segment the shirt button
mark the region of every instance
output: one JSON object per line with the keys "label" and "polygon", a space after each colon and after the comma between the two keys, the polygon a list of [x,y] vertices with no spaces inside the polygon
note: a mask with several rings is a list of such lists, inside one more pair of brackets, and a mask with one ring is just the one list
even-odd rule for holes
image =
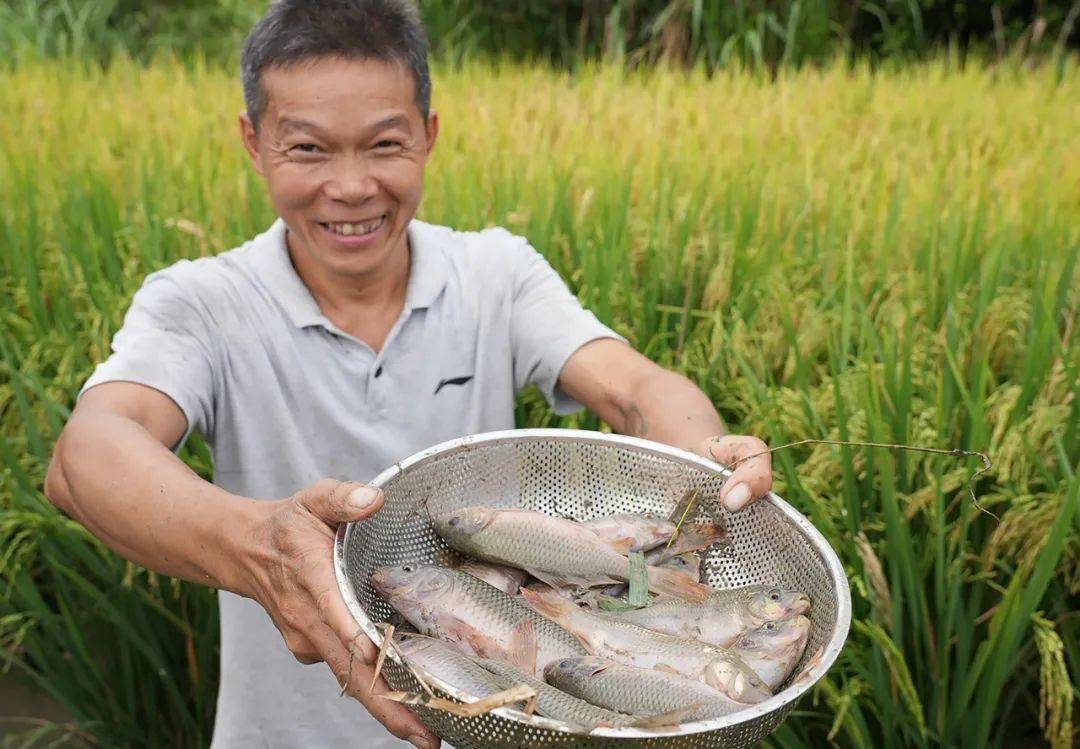
{"label": "shirt button", "polygon": [[383,371],[383,367],[380,365],[376,370],[374,374],[376,378],[380,377]]}

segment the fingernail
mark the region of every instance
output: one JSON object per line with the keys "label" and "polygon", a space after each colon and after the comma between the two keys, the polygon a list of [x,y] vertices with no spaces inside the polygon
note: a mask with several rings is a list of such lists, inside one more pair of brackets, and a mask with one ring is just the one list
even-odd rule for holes
{"label": "fingernail", "polygon": [[417,734],[409,737],[408,741],[419,749],[432,749],[435,745],[432,740],[425,736]]}
{"label": "fingernail", "polygon": [[354,510],[361,511],[366,509],[376,502],[381,495],[381,490],[367,486],[355,489],[349,494],[348,501],[349,507]]}
{"label": "fingernail", "polygon": [[733,487],[726,495],[723,501],[725,508],[732,512],[736,512],[742,509],[751,498],[751,491],[749,486],[745,483],[740,482]]}

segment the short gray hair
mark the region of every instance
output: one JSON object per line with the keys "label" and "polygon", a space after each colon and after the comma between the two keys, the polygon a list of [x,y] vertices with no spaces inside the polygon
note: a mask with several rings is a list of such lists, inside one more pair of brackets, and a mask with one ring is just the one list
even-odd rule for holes
{"label": "short gray hair", "polygon": [[287,66],[324,57],[333,57],[358,60],[377,60],[401,65],[412,73],[415,85],[414,101],[425,122],[429,114],[432,85],[428,65],[428,38],[415,4],[406,0],[275,0],[247,37],[241,59],[243,94],[248,115],[256,129],[267,105],[266,91],[262,85],[262,75],[267,69]]}

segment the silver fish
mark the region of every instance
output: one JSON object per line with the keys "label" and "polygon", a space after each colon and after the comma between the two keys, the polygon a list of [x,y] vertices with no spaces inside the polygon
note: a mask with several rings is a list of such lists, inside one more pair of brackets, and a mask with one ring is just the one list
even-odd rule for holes
{"label": "silver fish", "polygon": [[553,661],[545,670],[545,679],[555,687],[588,702],[613,710],[640,715],[648,715],[686,710],[679,722],[711,719],[734,713],[742,707],[704,683],[676,674],[624,665],[602,657],[586,656]]}
{"label": "silver fish", "polygon": [[372,573],[372,583],[386,601],[422,633],[445,640],[476,656],[502,659],[512,663],[527,674],[539,675],[544,665],[555,658],[584,654],[582,647],[572,635],[536,613],[517,599],[466,573],[453,569],[431,565],[404,565],[396,567],[379,568]]}
{"label": "silver fish", "polygon": [[[578,522],[525,510],[498,510],[482,507],[471,507],[439,515],[434,520],[435,531],[453,548],[475,557],[520,568],[548,584],[583,588],[629,581],[630,559],[601,542],[596,534]],[[704,600],[711,589],[674,570],[648,566],[649,590],[688,600]]]}
{"label": "silver fish", "polygon": [[775,587],[757,585],[725,590],[712,591],[703,604],[692,604],[672,599],[661,599],[642,609],[617,612],[605,612],[603,616],[630,623],[672,636],[699,640],[720,647],[728,647],[739,637],[767,622],[780,620],[806,613],[810,608],[810,599],[803,593]]}
{"label": "silver fish", "polygon": [[399,636],[395,636],[395,645],[403,657],[411,664],[455,687],[478,700],[488,697],[503,690],[502,682],[455,646],[431,637],[421,636]]}
{"label": "silver fish", "polygon": [[478,660],[479,665],[491,672],[505,690],[524,683],[537,691],[536,710],[539,714],[580,727],[587,731],[599,727],[617,727],[631,724],[637,719],[633,716],[599,707],[562,691],[545,682],[527,675],[504,662],[492,659]]}
{"label": "silver fish", "polygon": [[576,636],[590,654],[602,656],[628,665],[676,672],[690,678],[699,679],[739,704],[752,704],[771,696],[768,686],[736,655],[730,651],[693,640],[674,637],[649,630],[639,626],[600,615],[579,607],[553,590],[542,591],[531,588],[522,588],[522,598],[538,613],[549,618]]}
{"label": "silver fish", "polygon": [[469,559],[456,566],[458,569],[482,580],[509,595],[516,595],[518,591],[525,583],[529,574],[522,570],[504,565],[493,564]]}
{"label": "silver fish", "polygon": [[667,542],[676,531],[675,524],[663,519],[648,515],[621,513],[581,523],[622,553],[637,551],[646,551]]}
{"label": "silver fish", "polygon": [[805,650],[812,622],[806,617],[799,614],[791,618],[774,622],[767,622],[759,627],[744,634],[733,643],[731,649],[743,659],[762,679],[773,691],[777,690],[791,673]]}

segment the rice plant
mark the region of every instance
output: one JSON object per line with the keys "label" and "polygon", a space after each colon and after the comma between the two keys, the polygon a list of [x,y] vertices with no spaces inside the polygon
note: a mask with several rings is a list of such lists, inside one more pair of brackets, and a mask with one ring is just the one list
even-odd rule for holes
{"label": "rice plant", "polygon": [[[633,67],[658,62],[701,64],[713,70],[735,64],[770,70],[809,62],[820,63],[847,54],[875,60],[917,59],[942,49],[1032,60],[1058,56],[1080,44],[1080,16],[1074,0],[999,0],[991,4],[982,0],[885,0],[873,3],[858,0],[562,0],[416,0],[438,55],[449,61],[481,55],[508,56],[517,60],[543,60],[567,66],[603,59]],[[138,0],[0,0],[0,60],[68,56],[106,60],[115,54],[149,58],[162,51],[232,61],[247,31],[270,0],[169,0],[152,4]]]}
{"label": "rice plant", "polygon": [[[566,277],[583,301],[652,358],[693,378],[711,396],[732,429],[758,434],[775,445],[806,439],[886,442],[986,451],[995,465],[966,490],[979,460],[822,445],[795,447],[775,454],[777,490],[810,518],[837,548],[852,583],[855,623],[842,659],[769,742],[773,747],[1010,747],[1038,738],[1056,748],[1073,745],[1080,655],[1080,349],[1074,344],[1080,285],[1080,80],[1074,63],[1032,72],[959,66],[945,59],[884,73],[862,65],[779,71],[775,81],[733,70],[712,75],[585,65],[573,73],[510,64],[467,64],[436,70],[435,100],[444,128],[429,172],[422,218],[467,229],[499,224],[526,235]],[[122,746],[201,745],[207,742],[216,682],[216,622],[212,594],[127,565],[46,502],[40,488],[51,449],[80,385],[101,359],[142,276],[177,259],[224,251],[268,225],[273,214],[235,136],[240,89],[229,70],[161,59],[145,68],[119,56],[109,67],[71,62],[24,63],[0,78],[0,357],[0,643],[6,667],[20,670],[73,714],[70,740]],[[519,401],[519,424],[602,427],[587,415],[554,420],[535,392]],[[205,476],[211,471],[205,448],[193,444],[184,456]]]}

